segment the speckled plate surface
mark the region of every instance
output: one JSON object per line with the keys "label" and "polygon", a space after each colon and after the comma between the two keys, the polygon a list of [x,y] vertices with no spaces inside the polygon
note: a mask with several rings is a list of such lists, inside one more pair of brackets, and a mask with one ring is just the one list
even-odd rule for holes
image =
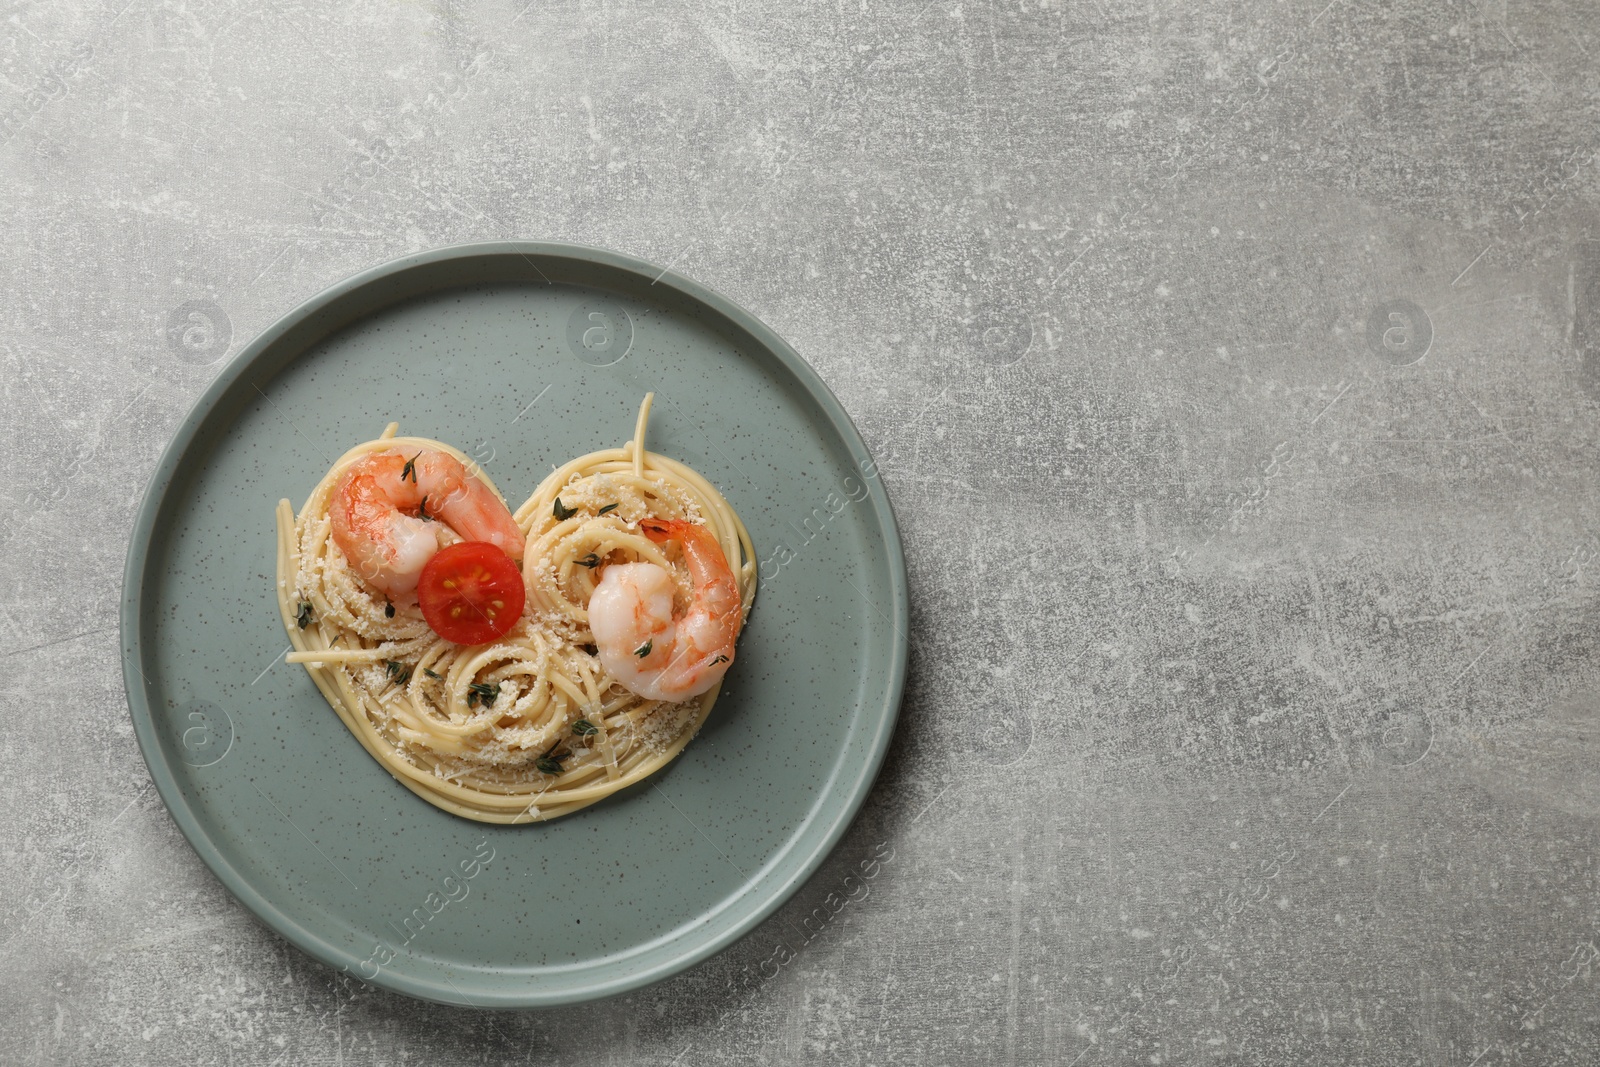
{"label": "speckled plate surface", "polygon": [[[907,660],[905,568],[891,509],[860,437],[817,375],[773,332],[716,292],[627,256],[577,246],[505,242],[434,250],[373,269],[323,292],[273,325],[229,363],[183,423],[147,490],[129,551],[122,608],[124,674],[135,729],[156,786],[177,823],[211,870],[264,922],[315,957],[375,984],[433,1000],[483,1007],[560,1005],[620,993],[666,977],[730,944],[771,912],[815,870],[859,808],[881,764],[897,714]],[[643,392],[657,391],[648,447],[690,463],[719,487],[748,524],[761,561],[762,586],[734,668],[707,725],[679,759],[648,783],[554,823],[501,829],[449,816],[410,794],[360,749],[298,666],[288,665],[274,595],[273,505],[283,496],[298,505],[336,456],[397,418],[403,433],[442,438],[476,456],[515,506],[556,462],[628,439]]]}

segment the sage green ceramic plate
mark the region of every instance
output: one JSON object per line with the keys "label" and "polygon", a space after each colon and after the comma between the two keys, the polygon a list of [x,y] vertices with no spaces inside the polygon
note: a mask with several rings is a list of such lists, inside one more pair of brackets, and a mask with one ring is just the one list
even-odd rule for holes
{"label": "sage green ceramic plate", "polygon": [[[340,283],[285,316],[230,361],[188,416],[160,462],[140,509],[128,558],[121,618],[125,680],[135,729],[155,783],[177,823],[207,865],[262,921],[317,958],[374,984],[428,999],[481,1007],[562,1005],[620,993],[666,977],[726,947],[768,915],[817,868],[858,809],[879,769],[896,718],[907,658],[908,611],[903,557],[889,503],[858,433],[816,374],[763,323],[706,287],[624,255],[571,245],[508,242],[448,248],[404,258]],[[515,505],[556,462],[628,440],[645,391],[657,392],[648,447],[687,462],[715,482],[747,523],[761,560],[761,591],[724,691],[703,731],[667,770],[629,792],[551,824],[500,828],[451,817],[413,796],[364,753],[297,665],[288,665],[274,594],[274,503],[285,496],[297,506],[339,453],[398,419],[402,432],[447,440],[476,456]]]}

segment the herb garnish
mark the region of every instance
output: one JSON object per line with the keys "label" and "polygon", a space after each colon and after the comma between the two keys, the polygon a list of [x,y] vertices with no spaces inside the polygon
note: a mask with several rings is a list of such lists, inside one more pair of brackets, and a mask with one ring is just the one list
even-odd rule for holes
{"label": "herb garnish", "polygon": [[553,747],[535,761],[536,768],[543,773],[553,775],[562,773],[561,760],[570,756],[570,752],[557,756],[553,755],[562,742],[558,742]]}
{"label": "herb garnish", "polygon": [[634,655],[642,659],[650,654],[653,646],[653,638],[648,640],[642,645],[634,651]]}
{"label": "herb garnish", "polygon": [[429,515],[426,508],[427,502],[427,497],[423,496],[419,505],[419,516],[422,521],[434,521],[432,516]]}
{"label": "herb garnish", "polygon": [[383,662],[388,680],[396,685],[405,685],[411,678],[412,671],[401,662],[385,659]]}
{"label": "herb garnish", "polygon": [[599,509],[596,516],[603,516],[619,507],[619,503],[611,503]]}
{"label": "herb garnish", "polygon": [[305,629],[313,620],[313,605],[308,601],[301,601],[298,610],[296,617],[299,629]]}
{"label": "herb garnish", "polygon": [[436,680],[440,680],[443,677],[428,668],[423,668],[423,673],[429,677]]}
{"label": "herb garnish", "polygon": [[725,662],[729,662],[729,657],[720,654],[712,660],[709,665],[714,665]]}
{"label": "herb garnish", "polygon": [[385,609],[385,616],[388,618],[394,618],[396,613],[394,605],[390,602],[386,602]]}
{"label": "herb garnish", "polygon": [[401,475],[402,481],[410,480],[414,484],[418,483],[414,466],[421,453],[420,451],[404,464]]}
{"label": "herb garnish", "polygon": [[486,707],[493,707],[500,691],[498,686],[482,683],[474,683],[469,685],[468,706],[473,708],[479,701]]}
{"label": "herb garnish", "polygon": [[552,512],[555,518],[560,521],[564,521],[576,514],[578,509],[565,507],[559,497],[555,498]]}
{"label": "herb garnish", "polygon": [[572,732],[579,737],[586,737],[595,735],[599,732],[599,728],[595,725],[586,719],[580,719],[572,724]]}
{"label": "herb garnish", "polygon": [[595,552],[591,552],[584,557],[574,561],[577,565],[592,569],[597,567],[601,561]]}

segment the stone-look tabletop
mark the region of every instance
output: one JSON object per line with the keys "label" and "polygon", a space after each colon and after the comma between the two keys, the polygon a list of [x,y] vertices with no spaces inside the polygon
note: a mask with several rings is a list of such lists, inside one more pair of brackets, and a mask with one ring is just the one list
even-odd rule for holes
{"label": "stone-look tabletop", "polygon": [[[797,4],[147,0],[60,4],[19,0],[0,19],[5,565],[0,631],[7,673],[0,783],[0,1060],[8,1064],[1411,1064],[1594,1063],[1600,1060],[1600,486],[1599,10],[1594,4],[1315,0],[1130,4],[1109,0]],[[299,300],[354,272],[416,249],[510,236],[604,245],[669,266],[728,294],[788,338],[836,392],[880,460],[909,554],[914,630],[910,683],[886,770],[842,846],[779,914],[725,954],[637,995],[557,1013],[489,1013],[417,1003],[337,975],[254,922],[192,853],[157,798],[134,740],[120,677],[116,610],[131,518],[161,448],[224,359]],[[875,859],[877,877],[845,896],[844,876]]]}

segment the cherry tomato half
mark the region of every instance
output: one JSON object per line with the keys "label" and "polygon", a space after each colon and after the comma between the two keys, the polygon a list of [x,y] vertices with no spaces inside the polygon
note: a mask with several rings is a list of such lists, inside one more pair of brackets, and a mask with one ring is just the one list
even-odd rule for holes
{"label": "cherry tomato half", "polygon": [[525,601],[525,588],[520,570],[502,548],[487,542],[460,542],[440,550],[424,567],[417,587],[420,609],[429,626],[444,639],[463,645],[485,644],[504,635],[516,624],[522,613]]}

